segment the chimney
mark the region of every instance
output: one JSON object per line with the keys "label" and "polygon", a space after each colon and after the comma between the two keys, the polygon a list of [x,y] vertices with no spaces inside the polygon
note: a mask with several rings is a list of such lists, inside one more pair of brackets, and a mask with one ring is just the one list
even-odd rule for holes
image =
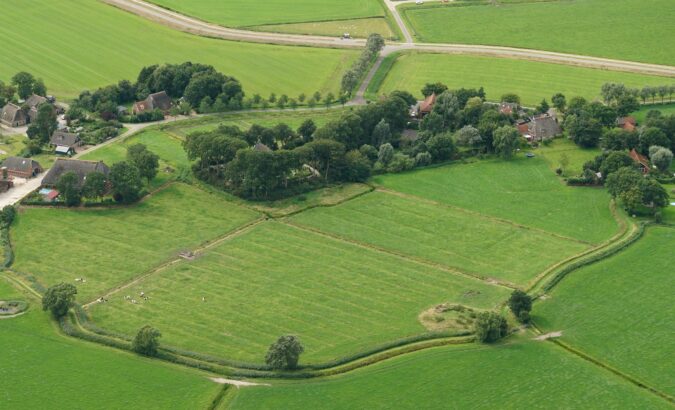
{"label": "chimney", "polygon": [[3,180],[7,180],[8,178],[8,171],[7,167],[2,167],[2,178]]}

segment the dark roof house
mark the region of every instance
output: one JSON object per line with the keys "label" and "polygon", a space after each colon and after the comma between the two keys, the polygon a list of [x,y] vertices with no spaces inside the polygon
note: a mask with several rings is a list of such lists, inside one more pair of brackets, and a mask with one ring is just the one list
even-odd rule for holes
{"label": "dark roof house", "polygon": [[37,106],[43,103],[48,102],[48,98],[34,94],[30,95],[25,101],[26,105],[32,108]]}
{"label": "dark roof house", "polygon": [[27,118],[21,107],[11,103],[9,103],[3,107],[0,116],[0,122],[8,126],[13,127],[19,127],[27,125]]}
{"label": "dark roof house", "polygon": [[528,135],[531,137],[532,141],[540,141],[550,139],[561,134],[562,131],[557,121],[553,117],[546,115],[534,116],[528,124]]}
{"label": "dark roof house", "polygon": [[29,158],[15,157],[8,157],[2,162],[2,167],[7,169],[8,174],[11,176],[23,178],[30,178],[35,176],[42,172],[43,170],[40,164],[36,161]]}
{"label": "dark roof house", "polygon": [[56,154],[64,154],[69,155],[75,152],[75,148],[83,144],[78,134],[75,134],[57,130],[52,135],[50,139],[50,145],[55,147]]}
{"label": "dark roof house", "polygon": [[107,176],[109,173],[109,169],[107,165],[101,161],[90,161],[58,158],[54,164],[49,170],[42,181],[42,186],[49,187],[55,187],[62,175],[68,172],[74,172],[78,177],[78,185],[81,187],[84,183],[88,174],[94,172],[100,172]]}
{"label": "dark roof house", "polygon": [[170,110],[172,105],[172,101],[165,91],[162,91],[157,93],[151,94],[143,101],[136,102],[133,106],[132,113],[137,114],[148,111],[152,111],[158,109],[166,113]]}

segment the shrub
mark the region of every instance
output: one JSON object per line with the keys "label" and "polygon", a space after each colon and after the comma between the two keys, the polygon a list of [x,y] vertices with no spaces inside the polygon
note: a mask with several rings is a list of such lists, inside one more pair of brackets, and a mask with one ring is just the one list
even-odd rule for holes
{"label": "shrub", "polygon": [[132,342],[132,350],[137,353],[147,356],[156,356],[158,352],[159,344],[158,340],[162,333],[150,326],[146,325],[139,330]]}
{"label": "shrub", "polygon": [[484,343],[492,343],[507,335],[508,326],[505,318],[499,314],[492,312],[484,312],[479,314],[475,323],[475,332],[478,340]]}
{"label": "shrub", "polygon": [[42,299],[42,307],[44,311],[49,310],[55,318],[60,318],[66,315],[69,309],[73,305],[77,291],[75,285],[64,283],[60,283],[47,289]]}
{"label": "shrub", "polygon": [[529,313],[532,307],[532,298],[526,293],[521,290],[514,290],[512,293],[508,302],[509,307],[513,313],[521,322],[526,323],[529,321]]}
{"label": "shrub", "polygon": [[292,335],[280,336],[277,341],[270,346],[265,359],[267,365],[276,370],[291,370],[297,368],[300,355],[304,350],[304,348],[297,337]]}

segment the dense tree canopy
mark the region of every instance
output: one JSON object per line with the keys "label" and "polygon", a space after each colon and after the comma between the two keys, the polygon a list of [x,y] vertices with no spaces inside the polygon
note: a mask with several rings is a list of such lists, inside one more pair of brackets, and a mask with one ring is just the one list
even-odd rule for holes
{"label": "dense tree canopy", "polygon": [[60,283],[47,289],[42,298],[42,307],[44,311],[49,310],[55,318],[60,318],[66,315],[68,311],[73,304],[77,293],[77,289],[74,285],[66,283]]}
{"label": "dense tree canopy", "polygon": [[299,340],[296,336],[288,335],[279,337],[277,341],[270,346],[265,359],[267,365],[276,370],[291,370],[296,369],[298,364],[300,355],[304,352],[304,348]]}

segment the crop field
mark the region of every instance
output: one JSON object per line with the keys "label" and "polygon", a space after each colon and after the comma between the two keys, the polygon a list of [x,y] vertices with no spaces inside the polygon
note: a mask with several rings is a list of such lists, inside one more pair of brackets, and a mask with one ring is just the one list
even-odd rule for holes
{"label": "crop field", "polygon": [[248,0],[193,0],[189,1],[177,0],[151,0],[152,2],[167,8],[208,21],[231,27],[242,27],[269,24],[294,23],[320,21],[345,20],[349,19],[384,16],[384,12],[378,0],[333,0],[329,2],[322,0],[271,0],[264,2],[252,2]]}
{"label": "crop field", "polygon": [[501,221],[492,218],[439,204],[422,201],[418,198],[404,198],[395,193],[374,192],[332,208],[314,208],[293,217],[292,222],[361,242],[431,261],[468,272],[476,276],[493,278],[522,286],[552,264],[583,251],[589,245],[583,243]]}
{"label": "crop field", "polygon": [[667,39],[675,39],[675,26],[666,22],[675,20],[675,3],[669,0],[652,0],[646,3],[642,0],[575,0],[577,1],[521,2],[515,4],[483,5],[471,5],[464,3],[459,6],[425,7],[404,6],[398,9],[403,10],[419,41],[511,46],[597,56],[670,65],[675,64],[675,56],[669,46],[657,46]]}
{"label": "crop field", "polygon": [[567,408],[670,408],[666,402],[579,358],[567,354],[561,349],[549,343],[522,341],[518,343],[489,347],[443,347],[410,354],[336,377],[299,383],[287,382],[275,382],[273,387],[258,387],[239,390],[228,407],[234,409],[271,409],[286,408],[337,409],[354,408],[389,409],[393,399],[397,409],[433,408],[469,408],[474,409],[554,407],[561,402]]}
{"label": "crop field", "polygon": [[[106,290],[120,284],[169,259],[177,257],[180,251],[192,249],[206,241],[214,239],[256,218],[257,213],[224,201],[218,196],[181,184],[174,184],[162,190],[135,206],[127,208],[96,210],[76,210],[36,208],[23,210],[12,230],[12,242],[15,252],[14,270],[34,276],[43,286],[50,286],[62,280],[78,285],[78,301],[85,302]],[[87,283],[75,283],[75,278],[83,278]]]}
{"label": "crop field", "polygon": [[341,36],[345,33],[349,33],[352,38],[366,38],[373,33],[377,33],[381,35],[386,39],[392,39],[396,36],[386,19],[382,17],[366,18],[348,20],[326,21],[287,24],[280,24],[256,26],[250,28],[256,30],[270,32],[311,35],[336,36]]}
{"label": "crop field", "polygon": [[[223,41],[185,34],[132,15],[96,0],[70,0],[66,2],[56,2],[49,0],[32,0],[18,7],[10,7],[2,0],[0,5],[5,3],[0,14],[0,35],[3,39],[3,54],[8,57],[0,59],[0,79],[6,82],[18,71],[27,71],[43,79],[50,93],[64,99],[72,99],[85,89],[91,89],[125,79],[134,80],[143,66],[155,64],[191,62],[209,64],[241,81],[247,94],[260,93],[267,96],[271,93],[295,95],[301,92],[308,94],[318,91],[338,93],[339,81],[335,81],[350,65],[359,51],[276,46]],[[27,29],[40,26],[40,30]]]}
{"label": "crop field", "polygon": [[675,277],[673,276],[675,229],[664,227],[650,227],[640,241],[615,256],[572,273],[552,291],[549,299],[535,305],[534,314],[536,322],[548,331],[564,330],[562,340],[603,362],[630,375],[671,396],[675,395],[675,364],[666,358],[675,348],[673,337],[673,319],[675,311],[672,301],[672,291],[675,287]]}
{"label": "crop field", "polygon": [[[71,409],[106,408],[183,409],[192,408],[206,408],[221,387],[208,380],[205,373],[136,357],[58,334],[46,313],[40,312],[39,302],[31,301],[32,305],[27,313],[15,318],[0,320],[0,360],[3,364],[1,372],[0,397],[4,408],[36,409],[48,407],[48,403]],[[0,276],[0,299],[24,299],[4,278]]]}
{"label": "crop field", "polygon": [[491,308],[506,298],[509,290],[407,260],[275,222],[266,222],[213,248],[193,261],[181,263],[145,279],[124,291],[137,296],[141,291],[150,297],[150,301],[134,304],[124,301],[122,293],[111,296],[108,303],[96,304],[91,310],[92,317],[99,326],[130,334],[147,322],[163,331],[163,343],[232,359],[261,363],[269,345],[281,334],[297,334],[305,346],[302,363],[318,363],[363,351],[403,337],[426,333],[417,318],[423,311],[439,303],[452,302],[480,308]]}
{"label": "crop field", "polygon": [[508,220],[530,227],[592,243],[600,243],[614,235],[619,230],[609,208],[609,196],[604,190],[565,186],[549,167],[545,160],[538,158],[529,159],[519,156],[510,161],[481,161],[468,164],[459,164],[394,175],[375,176],[374,182],[387,188]]}
{"label": "crop field", "polygon": [[388,93],[395,90],[406,90],[421,98],[421,88],[427,83],[443,82],[451,89],[463,87],[468,88],[484,87],[488,100],[499,101],[502,94],[515,93],[519,95],[524,105],[535,106],[545,98],[550,102],[550,97],[556,93],[561,92],[569,98],[573,96],[581,96],[591,100],[599,96],[602,84],[609,82],[619,82],[631,87],[642,87],[646,85],[658,85],[671,83],[670,79],[664,77],[595,69],[521,60],[475,56],[422,53],[404,53],[399,56],[391,54],[383,64],[384,68],[391,66],[391,71],[381,69],[369,87],[368,92],[370,96]]}

